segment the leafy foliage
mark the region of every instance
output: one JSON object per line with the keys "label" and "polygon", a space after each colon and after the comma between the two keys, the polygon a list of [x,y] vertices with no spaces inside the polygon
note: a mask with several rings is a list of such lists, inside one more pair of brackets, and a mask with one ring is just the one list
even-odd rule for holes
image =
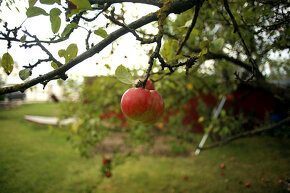
{"label": "leafy foliage", "polygon": [[[163,118],[157,123],[153,125],[143,125],[137,122],[131,121],[125,118],[120,109],[120,101],[123,94],[126,90],[132,86],[131,81],[127,82],[126,76],[131,80],[136,76],[135,70],[130,73],[124,66],[120,65],[116,71],[118,78],[108,76],[92,77],[85,78],[85,83],[81,87],[72,83],[67,89],[67,100],[74,93],[80,93],[78,102],[68,100],[63,104],[62,113],[62,117],[76,117],[79,121],[67,127],[73,141],[80,151],[83,156],[92,156],[93,154],[95,145],[102,142],[105,138],[113,133],[122,133],[126,134],[126,141],[129,147],[133,147],[143,145],[151,147],[154,143],[154,139],[163,136],[172,136],[169,145],[174,153],[182,153],[187,150],[191,146],[193,141],[197,143],[195,140],[197,136],[192,129],[194,129],[192,123],[184,123],[186,116],[193,116],[186,109],[191,99],[202,94],[208,94],[210,91],[213,96],[219,97],[222,92],[227,92],[227,88],[220,84],[218,90],[215,83],[216,77],[211,75],[206,78],[210,81],[205,83],[201,77],[192,76],[197,73],[192,72],[187,76],[183,73],[177,73],[163,79],[162,82],[156,82],[155,87],[163,97],[166,109]],[[204,120],[200,120],[205,128],[210,124],[215,123],[219,120],[212,120],[211,116],[212,112],[213,106],[206,106],[201,100],[197,112]],[[225,114],[222,120],[223,132],[215,131],[223,136],[230,135],[230,132],[225,132],[225,128],[231,128],[233,133],[243,122],[236,121],[234,116],[231,117]],[[115,147],[115,153],[118,152],[119,147]],[[124,85],[118,81],[124,79]],[[72,136],[78,136],[77,140]],[[216,128],[220,125],[216,123]],[[232,124],[236,126],[232,129]],[[107,152],[108,155],[113,152]]]}
{"label": "leafy foliage", "polygon": [[[118,7],[102,1],[76,0],[63,1],[55,0],[30,0],[26,13],[27,18],[42,16],[49,16],[53,36],[43,40],[23,29],[23,25],[10,29],[9,23],[4,23],[0,38],[7,41],[7,48],[11,48],[13,43],[19,43],[23,48],[39,47],[48,55],[48,59],[38,60],[35,64],[23,65],[25,69],[20,71],[19,75],[22,80],[26,80],[37,65],[43,62],[49,62],[54,70],[60,68],[30,81],[45,85],[52,80],[60,77],[65,79],[64,73],[73,66],[102,50],[116,40],[129,31],[142,44],[154,44],[155,48],[151,49],[148,53],[149,62],[139,61],[141,65],[148,67],[144,76],[155,81],[156,87],[165,100],[166,110],[163,120],[156,124],[146,126],[127,121],[122,116],[119,105],[120,99],[125,90],[137,79],[136,72],[131,73],[122,65],[117,68],[116,75],[119,80],[127,85],[122,84],[114,77],[97,77],[94,81],[87,78],[85,83],[81,86],[70,80],[66,82],[68,86],[67,95],[68,99],[64,106],[63,117],[75,117],[77,121],[69,127],[70,133],[78,138],[73,138],[83,155],[91,155],[96,144],[100,142],[112,132],[124,132],[128,134],[128,140],[135,144],[146,142],[151,143],[158,134],[170,135],[175,139],[171,142],[173,151],[180,152],[186,149],[186,145],[192,143],[194,137],[191,132],[192,128],[190,124],[185,124],[184,118],[187,113],[189,101],[198,103],[192,111],[201,116],[197,119],[190,118],[190,123],[204,126],[215,125],[208,131],[222,137],[233,134],[246,121],[243,116],[237,117],[228,112],[221,111],[221,119],[212,119],[211,114],[213,107],[203,103],[203,97],[210,96],[218,100],[223,96],[235,90],[237,86],[232,80],[236,78],[245,83],[249,80],[270,80],[275,78],[284,79],[289,78],[289,59],[283,60],[270,57],[271,53],[280,52],[289,50],[289,5],[284,1],[249,1],[245,0],[228,2],[227,0],[221,1],[210,0],[206,1],[143,1],[147,3],[157,5],[158,11],[147,15],[127,25],[129,15],[125,5]],[[66,65],[62,65],[45,46],[56,44],[67,41],[74,30],[84,30],[88,33],[85,41],[86,51],[78,55],[79,46],[73,43],[66,48],[58,50],[58,56],[64,59]],[[8,52],[2,56],[1,65],[6,73],[10,74],[13,69],[13,60]],[[153,21],[158,21],[150,27],[155,27],[158,31],[156,36],[149,30],[137,29]],[[98,20],[100,15],[104,15],[107,23],[99,25]],[[90,39],[92,33],[103,38],[100,42]],[[113,29],[117,25],[121,28],[109,34],[107,28]],[[24,90],[28,87],[13,87],[9,92],[14,89]],[[181,13],[172,17],[167,16],[171,13]],[[273,91],[282,96],[282,92]],[[113,1],[117,4],[124,1]],[[13,3],[7,3],[7,8]],[[66,26],[61,31],[61,25]],[[113,48],[110,54],[115,54]],[[72,60],[77,56],[79,60]],[[78,92],[80,96],[73,96]],[[107,64],[108,70],[111,65]],[[240,78],[239,74],[244,73]],[[258,71],[261,75],[257,76]]]}

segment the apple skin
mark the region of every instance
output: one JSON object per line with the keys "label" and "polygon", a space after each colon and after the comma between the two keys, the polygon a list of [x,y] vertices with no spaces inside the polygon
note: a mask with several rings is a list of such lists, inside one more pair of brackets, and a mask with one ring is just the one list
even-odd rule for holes
{"label": "apple skin", "polygon": [[[151,79],[148,79],[145,86],[145,89],[151,90],[155,90],[155,86],[152,81]],[[143,81],[145,80],[143,79],[136,79],[134,82],[134,86],[138,84],[137,83],[140,81],[138,80]]]}
{"label": "apple skin", "polygon": [[220,168],[223,169],[225,168],[225,164],[223,162],[221,165],[220,163]]}
{"label": "apple skin", "polygon": [[113,175],[112,174],[110,171],[107,171],[105,174],[106,177],[109,178]]}
{"label": "apple skin", "polygon": [[103,162],[104,165],[112,163],[111,162],[111,160],[106,158],[105,158],[104,157]]}
{"label": "apple skin", "polygon": [[151,124],[156,122],[162,117],[164,109],[164,104],[163,100],[161,96],[157,91],[140,88],[129,88],[123,95],[121,101],[121,108],[124,115],[130,119],[144,123],[146,123]]}

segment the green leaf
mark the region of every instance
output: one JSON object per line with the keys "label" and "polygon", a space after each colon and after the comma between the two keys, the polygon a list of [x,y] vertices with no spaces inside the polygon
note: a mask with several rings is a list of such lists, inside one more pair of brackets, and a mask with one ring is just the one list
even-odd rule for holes
{"label": "green leaf", "polygon": [[108,64],[106,64],[103,66],[109,70],[111,70],[111,66]]}
{"label": "green leaf", "polygon": [[108,36],[107,32],[103,29],[99,28],[99,29],[94,31],[94,35],[95,34],[103,38],[106,38]]}
{"label": "green leaf", "polygon": [[176,52],[175,50],[177,49],[178,45],[177,41],[175,41],[170,39],[164,43],[161,51],[162,56],[168,61],[172,61],[170,60],[174,59]]}
{"label": "green leaf", "polygon": [[31,74],[31,69],[26,68],[28,69],[24,69],[20,71],[19,72],[19,76],[22,80],[26,80],[30,75],[31,77],[32,72]]}
{"label": "green leaf", "polygon": [[59,16],[61,13],[61,12],[58,8],[54,8],[50,11],[50,15],[51,27],[52,31],[54,34],[58,32],[60,28],[61,24],[61,20]]}
{"label": "green leaf", "polygon": [[207,48],[203,48],[200,53],[200,56],[202,56],[208,53],[208,49]]}
{"label": "green leaf", "polygon": [[56,17],[60,15],[62,13],[60,9],[56,8],[52,8],[54,9],[51,9],[50,13],[50,17]]}
{"label": "green leaf", "polygon": [[59,68],[58,67],[58,66],[55,62],[51,62],[51,66],[55,69]]}
{"label": "green leaf", "polygon": [[35,7],[36,6],[32,7],[29,7],[26,12],[27,17],[32,17],[40,15],[48,15],[45,10],[39,7]]}
{"label": "green leaf", "polygon": [[34,5],[37,1],[38,0],[29,0],[29,7],[33,7]]}
{"label": "green leaf", "polygon": [[78,50],[77,44],[71,44],[67,47],[66,52],[67,56],[66,61],[67,59],[66,63],[67,62],[71,60],[77,56]]}
{"label": "green leaf", "polygon": [[115,77],[116,75],[117,79],[123,83],[128,84],[133,84],[134,82],[134,80],[130,72],[122,65],[121,65],[119,66],[118,66],[115,72]]}
{"label": "green leaf", "polygon": [[210,42],[208,41],[210,40],[204,40],[206,41],[202,41],[200,47],[201,49],[209,47]]}
{"label": "green leaf", "polygon": [[79,27],[78,26],[75,22],[71,22],[73,23],[68,24],[65,28],[61,35],[63,38],[65,36],[69,33],[71,29]]}
{"label": "green leaf", "polygon": [[192,36],[198,36],[199,34],[199,30],[195,29],[192,29],[191,33],[189,34]]}
{"label": "green leaf", "polygon": [[66,50],[62,49],[58,51],[58,55],[61,57],[65,57],[66,55]]}
{"label": "green leaf", "polygon": [[219,38],[215,40],[213,40],[210,44],[210,51],[215,52],[219,51],[223,48],[224,44],[224,40],[223,38]]}
{"label": "green leaf", "polygon": [[23,43],[26,41],[26,35],[24,35],[20,38],[20,42]]}
{"label": "green leaf", "polygon": [[73,4],[77,6],[78,9],[86,9],[84,10],[92,9],[91,6],[90,2],[87,0],[70,0]]}
{"label": "green leaf", "polygon": [[14,62],[12,56],[8,53],[4,53],[6,54],[3,54],[1,62],[1,66],[3,67],[6,74],[8,75],[12,72],[13,68],[13,66]]}
{"label": "green leaf", "polygon": [[60,0],[40,0],[40,3],[44,4],[48,4],[51,5],[55,3],[56,3],[60,5]]}
{"label": "green leaf", "polygon": [[66,64],[68,62],[77,56],[78,50],[78,48],[76,44],[70,44],[67,48],[66,50],[62,49],[58,51],[58,55],[61,57],[64,57],[65,59]]}
{"label": "green leaf", "polygon": [[182,55],[176,55],[175,57],[168,61],[169,62],[175,62],[180,59],[184,58],[184,56]]}

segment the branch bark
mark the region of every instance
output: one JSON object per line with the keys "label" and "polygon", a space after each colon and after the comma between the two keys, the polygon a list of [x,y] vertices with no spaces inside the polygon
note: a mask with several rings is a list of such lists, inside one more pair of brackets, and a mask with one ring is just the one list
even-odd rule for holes
{"label": "branch bark", "polygon": [[[240,60],[233,57],[231,57],[222,53],[214,53],[209,51],[208,53],[203,56],[207,59],[224,59],[234,64],[243,68],[249,72],[252,72],[252,68],[251,65],[244,62]],[[193,48],[187,44],[185,44],[186,48],[190,50],[192,52],[197,53],[201,52],[201,49],[197,48]],[[173,35],[169,33],[163,33],[167,36],[173,39],[178,40],[178,38]]]}
{"label": "branch bark", "polygon": [[[0,88],[0,94],[11,93],[11,92],[20,91],[24,92],[26,89],[31,87],[39,83],[45,82],[45,81],[54,79],[56,77],[63,74],[71,68],[83,61],[89,58],[98,53],[111,43],[123,35],[129,32],[128,28],[136,29],[141,27],[147,24],[158,20],[158,10],[157,12],[149,14],[129,24],[127,28],[121,28],[112,33],[106,38],[101,41],[93,47],[70,61],[64,65],[63,65],[57,69],[38,77],[21,84]],[[175,0],[171,5],[170,9],[167,9],[168,13],[179,13],[187,10],[193,7],[198,0],[193,1],[191,0]]]}
{"label": "branch bark", "polygon": [[235,135],[224,140],[201,148],[202,147],[197,147],[197,148],[202,150],[209,149],[220,146],[227,144],[230,142],[240,138],[256,135],[266,131],[272,130],[283,125],[289,124],[290,120],[290,117],[288,117],[277,123],[273,124],[257,129],[242,133]]}
{"label": "branch bark", "polygon": [[101,5],[106,3],[109,4],[122,3],[124,2],[139,3],[153,5],[158,7],[162,7],[163,5],[162,1],[154,0],[90,0],[90,3],[93,4],[101,4]]}

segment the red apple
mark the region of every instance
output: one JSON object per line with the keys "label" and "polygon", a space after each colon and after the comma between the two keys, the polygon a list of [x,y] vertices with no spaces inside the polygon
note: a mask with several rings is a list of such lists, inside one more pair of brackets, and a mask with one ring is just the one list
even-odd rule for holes
{"label": "red apple", "polygon": [[225,164],[223,162],[221,165],[220,163],[220,168],[223,169],[225,168]]}
{"label": "red apple", "polygon": [[104,165],[112,163],[111,162],[111,160],[106,158],[105,158],[104,157],[103,162]]}
{"label": "red apple", "polygon": [[[145,86],[145,89],[152,90],[156,89],[155,88],[155,85],[153,83],[151,79],[148,79]],[[144,79],[136,79],[134,83],[134,86],[137,85],[138,82],[140,81],[144,81]]]}
{"label": "red apple", "polygon": [[261,181],[265,182],[265,178],[263,177],[262,176]]}
{"label": "red apple", "polygon": [[245,186],[246,187],[248,188],[252,185],[250,183],[246,183]]}
{"label": "red apple", "polygon": [[226,96],[227,100],[229,101],[233,101],[234,97],[234,95],[232,94],[230,94]]}
{"label": "red apple", "polygon": [[164,104],[163,100],[161,96],[157,91],[140,88],[129,88],[123,95],[121,101],[121,107],[122,111],[125,115],[127,117],[130,119],[144,123],[154,123],[158,121],[161,117],[163,113],[164,108]]}
{"label": "red apple", "polygon": [[113,175],[112,174],[110,171],[107,171],[105,174],[106,177],[109,178]]}
{"label": "red apple", "polygon": [[186,175],[184,175],[183,178],[184,180],[188,180],[188,176]]}

